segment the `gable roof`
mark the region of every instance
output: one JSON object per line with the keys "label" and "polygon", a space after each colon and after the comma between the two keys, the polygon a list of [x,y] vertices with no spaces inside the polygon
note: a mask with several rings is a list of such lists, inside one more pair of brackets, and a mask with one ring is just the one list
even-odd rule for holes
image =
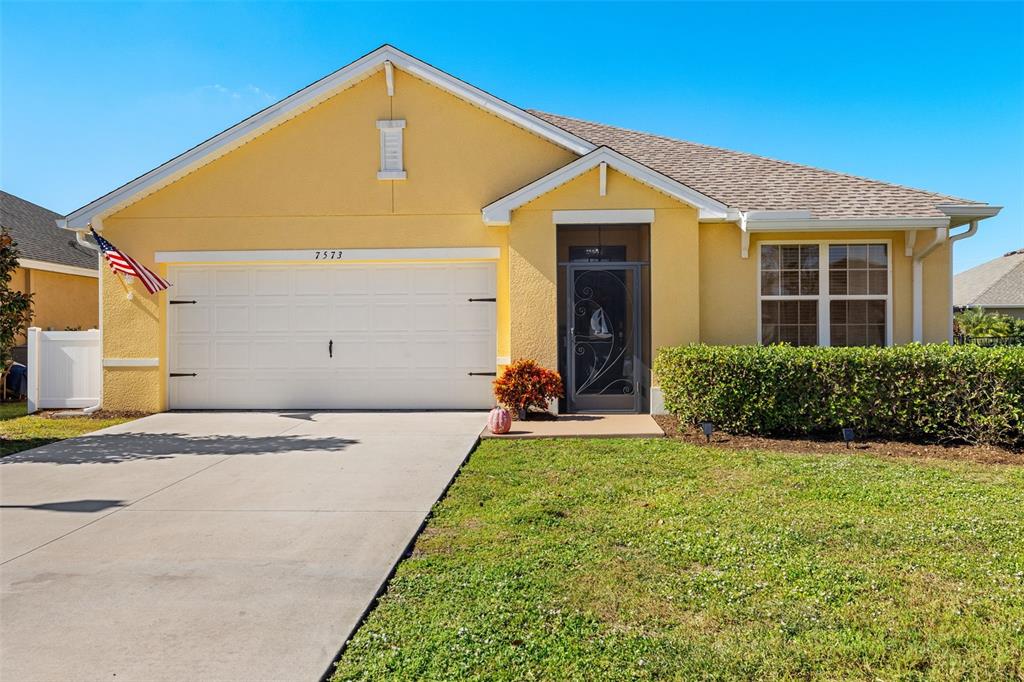
{"label": "gable roof", "polygon": [[1024,248],[1011,252],[955,275],[953,300],[954,306],[1024,306]]}
{"label": "gable roof", "polygon": [[702,218],[723,220],[727,217],[728,207],[715,199],[702,194],[685,185],[607,147],[601,147],[570,163],[555,170],[483,208],[483,221],[490,225],[507,225],[511,219],[511,211],[566,183],[601,164],[608,166],[636,180],[698,209]]}
{"label": "gable roof", "polygon": [[533,110],[533,114],[597,145],[607,146],[706,195],[741,211],[810,211],[814,218],[825,219],[909,217],[944,218],[950,214],[940,209],[940,205],[982,204],[970,200],[749,154],[542,112]]}
{"label": "gable roof", "polygon": [[61,218],[60,214],[6,192],[0,190],[0,226],[8,230],[16,243],[22,261],[32,260],[94,270],[98,267],[97,253],[77,244],[73,235],[58,228],[55,221]]}
{"label": "gable roof", "polygon": [[82,229],[88,226],[91,220],[118,211],[309,109],[380,70],[398,68],[489,112],[577,154],[585,154],[597,146],[528,112],[458,79],[390,45],[384,45],[357,60],[272,105],[139,177],[69,214],[61,226],[70,229]]}

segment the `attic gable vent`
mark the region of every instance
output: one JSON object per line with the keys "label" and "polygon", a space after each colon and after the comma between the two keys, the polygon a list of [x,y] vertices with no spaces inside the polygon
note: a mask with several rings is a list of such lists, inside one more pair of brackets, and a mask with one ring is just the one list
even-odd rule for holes
{"label": "attic gable vent", "polygon": [[377,126],[380,132],[380,169],[377,175],[378,179],[385,180],[398,180],[407,178],[403,163],[403,130],[405,126],[405,120],[398,120],[377,120]]}

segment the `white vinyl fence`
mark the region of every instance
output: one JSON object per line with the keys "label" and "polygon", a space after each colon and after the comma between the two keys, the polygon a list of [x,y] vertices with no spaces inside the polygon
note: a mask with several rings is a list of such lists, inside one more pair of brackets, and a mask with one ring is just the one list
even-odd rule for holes
{"label": "white vinyl fence", "polygon": [[83,408],[97,404],[100,399],[101,364],[100,334],[99,330],[79,331],[46,331],[33,327],[28,330],[27,383],[27,411],[31,413],[44,408]]}

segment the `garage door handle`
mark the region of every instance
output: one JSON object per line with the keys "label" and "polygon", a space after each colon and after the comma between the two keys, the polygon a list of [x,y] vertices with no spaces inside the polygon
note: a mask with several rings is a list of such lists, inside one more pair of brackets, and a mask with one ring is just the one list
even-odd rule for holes
{"label": "garage door handle", "polygon": [[175,373],[173,372],[168,375],[172,378],[177,377],[183,377],[188,376],[193,377],[197,376],[197,373]]}
{"label": "garage door handle", "polygon": [[470,376],[496,376],[496,372],[468,372],[469,377]]}
{"label": "garage door handle", "polygon": [[469,297],[468,302],[496,302],[496,298],[470,298]]}
{"label": "garage door handle", "polygon": [[333,358],[333,340],[330,340],[328,346],[329,353],[329,357]]}
{"label": "garage door handle", "polygon": [[195,300],[170,300],[169,303],[170,305],[191,304],[195,304],[198,302]]}

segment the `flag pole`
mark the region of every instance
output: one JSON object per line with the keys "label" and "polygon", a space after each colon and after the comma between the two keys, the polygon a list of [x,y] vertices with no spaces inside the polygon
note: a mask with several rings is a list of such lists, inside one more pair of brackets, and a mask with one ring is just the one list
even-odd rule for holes
{"label": "flag pole", "polygon": [[128,286],[120,274],[115,272],[115,275],[119,282],[120,282],[126,293],[127,300],[132,300],[134,296],[133,292]]}

